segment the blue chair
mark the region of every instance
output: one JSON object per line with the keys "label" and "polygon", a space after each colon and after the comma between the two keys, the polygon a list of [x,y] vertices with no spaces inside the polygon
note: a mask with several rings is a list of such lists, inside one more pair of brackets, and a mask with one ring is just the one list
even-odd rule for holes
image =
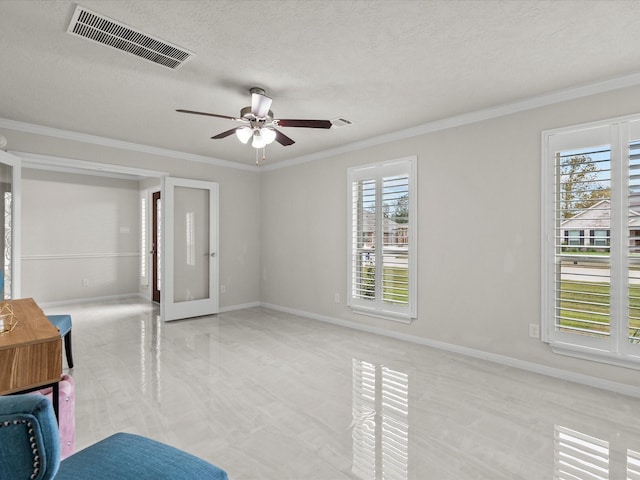
{"label": "blue chair", "polygon": [[68,366],[70,369],[74,367],[72,352],[72,340],[71,335],[72,323],[71,316],[66,314],[60,315],[48,315],[47,317],[49,320],[59,331],[64,340],[65,352]]}
{"label": "blue chair", "polygon": [[61,448],[57,424],[50,401],[42,395],[24,395],[0,396],[0,480],[80,480],[84,479],[105,480],[229,480],[225,471],[192,455],[162,443],[133,434],[117,433],[60,461]]}

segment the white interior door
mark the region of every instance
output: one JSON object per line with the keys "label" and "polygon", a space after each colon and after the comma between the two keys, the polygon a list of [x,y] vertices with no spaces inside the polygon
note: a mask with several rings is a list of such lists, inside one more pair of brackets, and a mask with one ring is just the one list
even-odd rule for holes
{"label": "white interior door", "polygon": [[164,177],[162,194],[164,211],[162,227],[163,249],[163,282],[161,300],[161,317],[166,321],[218,313],[218,183],[166,177]]}
{"label": "white interior door", "polygon": [[0,295],[0,299],[20,298],[20,193],[21,161],[19,157],[0,150],[0,191],[3,215],[0,221],[0,248],[2,252],[1,269],[4,281],[4,287]]}

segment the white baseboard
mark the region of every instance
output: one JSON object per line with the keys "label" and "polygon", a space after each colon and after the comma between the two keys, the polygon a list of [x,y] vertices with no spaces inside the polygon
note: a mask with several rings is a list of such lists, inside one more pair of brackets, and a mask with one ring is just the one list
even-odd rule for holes
{"label": "white baseboard", "polygon": [[240,304],[229,306],[223,307],[219,309],[219,313],[223,313],[238,310],[242,310],[242,309],[258,307],[262,306],[263,305],[259,302],[252,302],[250,303]]}
{"label": "white baseboard", "polygon": [[[38,305],[42,307],[54,307],[66,305],[71,305],[94,302],[109,301],[131,298],[140,298],[146,301],[153,302],[152,298],[142,293],[131,293],[129,294],[116,295],[110,296],[92,297],[64,300],[65,301],[43,302],[38,302]],[[238,310],[262,306],[261,302],[249,302],[251,303],[240,304],[223,307],[219,309],[219,313],[223,313]]]}
{"label": "white baseboard", "polygon": [[296,315],[332,324],[409,342],[488,361],[499,364],[568,381],[640,398],[640,387],[636,387],[626,384],[543,365],[514,358],[457,345],[433,340],[427,338],[388,330],[355,322],[266,303],[260,303],[262,307]]}
{"label": "white baseboard", "polygon": [[66,300],[62,301],[46,302],[38,302],[38,305],[43,308],[48,307],[55,307],[65,305],[72,305],[93,302],[111,301],[120,299],[137,298],[142,298],[146,300],[151,300],[144,295],[140,293],[131,293],[129,294],[116,295],[108,296],[92,297],[73,299]]}

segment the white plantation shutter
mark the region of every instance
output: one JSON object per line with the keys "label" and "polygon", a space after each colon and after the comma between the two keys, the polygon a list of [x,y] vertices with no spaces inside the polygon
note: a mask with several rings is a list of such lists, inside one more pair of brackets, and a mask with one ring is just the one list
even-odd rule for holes
{"label": "white plantation shutter", "polygon": [[542,337],[557,352],[636,368],[640,367],[640,115],[604,122],[543,133],[544,150],[543,161],[543,302]]}
{"label": "white plantation shutter", "polygon": [[609,144],[588,148],[563,150],[556,153],[555,248],[556,252],[555,275],[555,330],[607,338],[610,331],[610,270],[610,242],[607,236],[602,241],[594,235],[596,230],[611,231],[611,150]]}
{"label": "white plantation shutter", "polygon": [[416,159],[413,157],[348,169],[349,205],[348,247],[350,252],[349,273],[349,305],[357,312],[407,321],[416,317],[416,262],[415,247],[417,208],[415,181]]}
{"label": "white plantation shutter", "polygon": [[627,325],[628,343],[634,345],[640,343],[640,139],[640,131],[631,130],[632,139],[629,143],[628,160],[629,175],[627,209],[628,240],[626,245],[628,258],[628,320]]}
{"label": "white plantation shutter", "polygon": [[[409,173],[382,177],[381,184],[383,212],[382,221],[382,260],[381,264],[382,274],[382,302],[389,304],[403,306],[409,306],[409,279],[406,273],[408,268],[408,230],[410,226],[403,206],[405,203],[408,214],[409,182]],[[392,206],[386,208],[397,208],[393,213],[385,212],[385,206]]]}
{"label": "white plantation shutter", "polygon": [[352,199],[353,219],[352,258],[353,277],[352,284],[352,294],[355,299],[375,300],[376,294],[376,285],[375,280],[376,272],[375,249],[377,239],[376,235],[377,217],[377,186],[375,180],[366,179],[353,182],[353,194]]}

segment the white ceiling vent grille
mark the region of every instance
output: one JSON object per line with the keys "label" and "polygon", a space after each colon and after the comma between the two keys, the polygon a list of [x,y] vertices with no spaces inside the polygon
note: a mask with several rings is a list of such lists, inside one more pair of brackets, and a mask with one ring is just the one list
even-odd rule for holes
{"label": "white ceiling vent grille", "polygon": [[90,11],[78,5],[67,30],[70,33],[129,53],[172,69],[176,69],[192,57],[193,53],[179,47],[137,31],[123,24],[96,13]]}
{"label": "white ceiling vent grille", "polygon": [[337,118],[330,120],[333,126],[339,127],[352,124],[352,122],[344,117],[337,117]]}

